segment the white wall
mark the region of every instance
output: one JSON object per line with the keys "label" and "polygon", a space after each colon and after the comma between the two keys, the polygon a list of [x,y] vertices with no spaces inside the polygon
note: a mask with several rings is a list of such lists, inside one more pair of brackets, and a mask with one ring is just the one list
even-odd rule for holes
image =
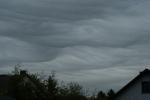
{"label": "white wall", "polygon": [[143,78],[138,81],[136,82],[138,83],[136,83],[125,91],[114,100],[150,100],[150,94],[142,94],[142,87],[141,89],[142,85],[141,87],[142,81],[150,81],[150,76],[144,76]]}

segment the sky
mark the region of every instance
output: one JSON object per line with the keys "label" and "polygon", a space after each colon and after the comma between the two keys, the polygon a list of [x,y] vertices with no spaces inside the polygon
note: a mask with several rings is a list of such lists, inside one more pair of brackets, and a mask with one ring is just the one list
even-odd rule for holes
{"label": "sky", "polygon": [[150,0],[0,0],[0,73],[7,73],[13,70],[14,66],[19,63],[23,68],[32,72],[42,72],[48,75],[52,71],[56,71],[56,76],[59,80],[63,80],[67,82],[74,81],[80,83],[84,87],[91,89],[103,90],[107,90],[111,88],[117,90],[123,86],[130,80],[136,76],[141,71],[145,68],[150,68],[150,15],[149,10]]}

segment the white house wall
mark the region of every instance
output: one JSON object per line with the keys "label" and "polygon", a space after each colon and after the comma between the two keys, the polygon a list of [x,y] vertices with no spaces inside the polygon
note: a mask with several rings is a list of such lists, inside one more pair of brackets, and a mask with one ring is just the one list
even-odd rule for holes
{"label": "white house wall", "polygon": [[142,88],[141,87],[142,81],[150,81],[150,76],[144,76],[143,78],[138,81],[136,82],[138,83],[136,83],[129,88],[124,91],[123,92],[122,94],[118,96],[119,97],[114,100],[150,100],[150,94],[142,94]]}

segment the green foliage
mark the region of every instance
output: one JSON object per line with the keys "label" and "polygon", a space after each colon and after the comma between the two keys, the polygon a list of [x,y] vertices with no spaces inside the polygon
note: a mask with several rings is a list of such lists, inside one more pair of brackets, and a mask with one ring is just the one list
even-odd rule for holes
{"label": "green foliage", "polygon": [[44,84],[37,78],[36,74],[30,74],[26,71],[20,70],[19,74],[17,73],[16,75],[16,73],[12,76],[11,83],[11,89],[9,90],[9,94],[12,94],[10,95],[18,100],[36,100],[34,99],[39,100],[46,100],[47,97],[46,96],[45,87],[44,89]]}
{"label": "green foliage", "polygon": [[27,71],[23,70],[21,70],[19,65],[17,65],[14,70],[11,78],[10,87],[8,91],[7,89],[7,95],[8,95],[16,99],[17,100],[105,100],[109,99],[113,97],[115,93],[112,89],[107,93],[107,96],[103,91],[97,92],[99,93],[95,96],[87,97],[85,95],[85,91],[83,91],[83,87],[81,86],[77,83],[73,82],[67,84],[61,83],[63,84],[59,85],[57,79],[55,78],[55,74],[56,73],[52,72],[47,79],[43,80],[39,78],[37,74],[32,74]]}
{"label": "green foliage", "polygon": [[72,82],[68,84],[69,90],[69,94],[72,95],[81,95],[82,93],[82,87],[77,83]]}
{"label": "green foliage", "polygon": [[109,99],[113,98],[115,94],[114,90],[110,89],[107,94]]}
{"label": "green foliage", "polygon": [[102,91],[98,92],[97,96],[97,100],[106,100],[107,98],[106,94]]}
{"label": "green foliage", "polygon": [[96,100],[112,100],[115,94],[114,90],[112,89],[111,89],[106,93],[102,92],[104,91],[99,91],[97,95]]}
{"label": "green foliage", "polygon": [[66,85],[68,85],[69,95],[69,99],[72,100],[83,100],[84,98],[83,94],[82,93],[82,87],[77,83],[72,82],[68,84]]}
{"label": "green foliage", "polygon": [[22,65],[17,64],[16,66],[15,64],[14,71],[11,72],[15,75],[19,75],[20,73],[21,68],[20,70],[21,66]]}
{"label": "green foliage", "polygon": [[10,90],[10,94],[15,98],[18,100],[51,100],[49,99],[54,100],[86,100],[85,96],[82,95],[82,87],[77,83],[72,82],[65,85],[63,85],[59,86],[57,80],[55,78],[55,73],[53,73],[49,76],[47,80],[42,81],[38,78],[36,74],[30,74],[26,71],[22,70],[20,70],[17,68],[15,68],[14,75],[13,75],[11,83],[12,87]]}
{"label": "green foliage", "polygon": [[49,77],[47,81],[47,85],[48,91],[50,94],[51,95],[53,95],[51,96],[57,95],[58,89],[58,83],[56,79],[55,78],[55,73],[53,72]]}
{"label": "green foliage", "polygon": [[58,94],[59,100],[86,100],[86,98],[83,94],[82,91],[83,91],[81,86],[77,83],[73,82],[66,84],[62,83],[61,86],[59,86],[58,90]]}

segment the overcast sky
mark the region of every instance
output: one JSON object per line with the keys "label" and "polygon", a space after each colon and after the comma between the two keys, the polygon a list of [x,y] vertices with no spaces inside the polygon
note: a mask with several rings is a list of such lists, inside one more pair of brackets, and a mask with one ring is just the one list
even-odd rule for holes
{"label": "overcast sky", "polygon": [[150,15],[149,10],[150,0],[0,0],[0,69],[0,73],[7,73],[13,69],[14,65],[19,64],[23,65],[23,68],[33,72],[40,72],[49,73],[55,69],[58,79],[68,81],[74,81],[78,82],[82,85],[87,88],[93,89],[95,88],[105,90],[112,88],[117,90],[133,78],[141,71],[146,67],[149,68],[150,66]]}

